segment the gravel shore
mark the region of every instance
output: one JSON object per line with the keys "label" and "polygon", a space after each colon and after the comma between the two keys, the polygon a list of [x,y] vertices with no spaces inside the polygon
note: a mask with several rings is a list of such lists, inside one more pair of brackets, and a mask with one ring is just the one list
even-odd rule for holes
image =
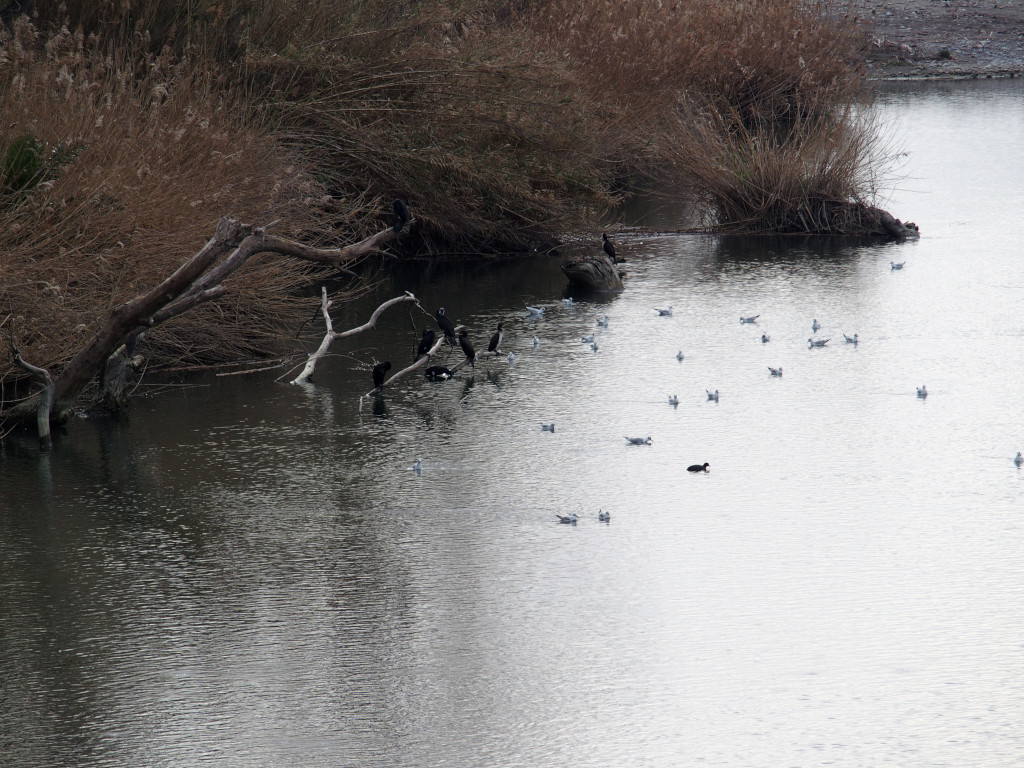
{"label": "gravel shore", "polygon": [[850,0],[850,9],[869,36],[868,74],[876,79],[923,78],[1016,77],[1024,75],[1024,0],[896,0],[892,2],[873,2],[869,0]]}

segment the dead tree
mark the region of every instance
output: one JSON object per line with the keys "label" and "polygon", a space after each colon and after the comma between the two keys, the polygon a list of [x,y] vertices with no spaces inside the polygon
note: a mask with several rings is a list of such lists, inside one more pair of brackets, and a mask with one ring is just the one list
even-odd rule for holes
{"label": "dead tree", "polygon": [[379,251],[383,245],[398,236],[402,230],[391,227],[355,244],[335,249],[321,249],[268,234],[265,228],[254,229],[226,216],[221,219],[212,238],[169,277],[148,292],[114,308],[105,323],[54,378],[51,373],[22,359],[12,339],[11,352],[15,363],[43,384],[43,389],[0,415],[0,424],[35,419],[43,448],[49,447],[50,422],[60,416],[88,384],[99,376],[103,376],[112,357],[130,350],[142,333],[225,293],[224,280],[257,253],[271,252],[294,258],[343,268],[362,257]]}

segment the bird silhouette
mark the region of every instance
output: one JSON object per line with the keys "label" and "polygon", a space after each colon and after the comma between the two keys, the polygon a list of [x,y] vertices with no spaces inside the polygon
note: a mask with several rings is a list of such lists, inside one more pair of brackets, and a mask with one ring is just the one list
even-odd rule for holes
{"label": "bird silhouette", "polygon": [[465,355],[471,366],[475,368],[475,359],[476,355],[474,347],[468,337],[468,331],[464,327],[460,332],[458,337],[460,345]]}
{"label": "bird silhouette", "polygon": [[376,364],[373,368],[372,373],[372,377],[375,389],[380,389],[384,382],[387,371],[391,369],[392,365],[389,361],[385,361]]}
{"label": "bird silhouette", "polygon": [[407,223],[411,222],[411,216],[408,208],[405,202],[399,198],[393,200],[393,208],[395,216],[395,221],[393,227],[394,233],[400,233]]}
{"label": "bird silhouette", "polygon": [[437,310],[435,316],[436,322],[450,344],[454,345],[456,335],[454,325],[445,313],[445,309],[442,307]]}
{"label": "bird silhouette", "polygon": [[497,329],[490,339],[488,346],[488,352],[496,353],[500,345],[503,338],[503,323],[499,321],[497,325]]}
{"label": "bird silhouette", "polygon": [[707,472],[709,468],[709,464],[706,462],[702,464],[697,464],[691,465],[687,467],[687,471],[692,473],[703,472]]}
{"label": "bird silhouette", "polygon": [[603,250],[607,256],[611,259],[613,263],[617,261],[616,250],[614,244],[608,237],[606,233],[602,233],[602,244]]}
{"label": "bird silhouette", "polygon": [[433,346],[435,339],[435,332],[431,329],[428,328],[423,331],[422,336],[417,348],[416,355],[416,360],[421,356],[426,355]]}

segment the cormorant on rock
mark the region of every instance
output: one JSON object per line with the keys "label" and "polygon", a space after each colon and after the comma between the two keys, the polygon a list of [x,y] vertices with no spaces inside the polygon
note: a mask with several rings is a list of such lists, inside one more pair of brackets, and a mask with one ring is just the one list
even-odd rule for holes
{"label": "cormorant on rock", "polygon": [[435,332],[431,329],[428,328],[423,331],[422,337],[418,345],[415,359],[417,359],[421,356],[426,355],[433,346],[435,339]]}
{"label": "cormorant on rock", "polygon": [[614,264],[617,260],[615,246],[609,238],[606,233],[602,233],[603,249],[607,256],[611,259]]}
{"label": "cormorant on rock", "polygon": [[488,346],[488,352],[496,353],[500,345],[503,338],[503,333],[502,329],[503,323],[499,321],[497,325],[497,329],[490,339]]}
{"label": "cormorant on rock", "polygon": [[454,324],[445,314],[445,309],[442,307],[437,310],[435,317],[437,324],[444,334],[449,343],[454,345],[456,336]]}
{"label": "cormorant on rock", "polygon": [[475,360],[476,354],[473,346],[468,337],[468,332],[464,327],[460,332],[458,337],[460,345],[465,355],[471,366],[475,368]]}
{"label": "cormorant on rock", "polygon": [[445,366],[435,365],[425,369],[425,377],[431,381],[446,380],[452,378],[452,371]]}
{"label": "cormorant on rock", "polygon": [[705,462],[704,464],[698,464],[690,465],[687,469],[688,472],[696,473],[699,472],[708,472],[709,467],[709,463]]}
{"label": "cormorant on rock", "polygon": [[375,389],[380,389],[384,382],[387,371],[391,369],[392,365],[388,360],[374,365],[372,372],[372,376]]}
{"label": "cormorant on rock", "polygon": [[395,215],[395,222],[393,227],[394,233],[400,233],[411,220],[411,216],[408,208],[405,202],[401,198],[396,198],[393,202],[393,207]]}

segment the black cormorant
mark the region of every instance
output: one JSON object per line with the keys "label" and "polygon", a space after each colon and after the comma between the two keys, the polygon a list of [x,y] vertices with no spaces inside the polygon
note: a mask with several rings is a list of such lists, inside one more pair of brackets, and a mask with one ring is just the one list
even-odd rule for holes
{"label": "black cormorant", "polygon": [[433,346],[435,339],[435,332],[431,329],[428,328],[423,331],[422,337],[418,345],[416,353],[416,360],[421,356],[426,355]]}
{"label": "black cormorant", "polygon": [[393,202],[393,207],[395,215],[395,222],[393,226],[394,233],[399,233],[404,229],[405,225],[411,221],[411,216],[408,208],[405,202],[401,198],[396,198]]}
{"label": "black cormorant", "polygon": [[374,365],[372,373],[373,381],[375,389],[380,389],[383,385],[386,373],[393,366],[388,360]]}
{"label": "black cormorant", "polygon": [[475,360],[476,354],[472,344],[468,337],[468,332],[464,327],[459,334],[459,343],[465,355],[471,366],[475,368]]}
{"label": "black cormorant", "polygon": [[613,263],[617,261],[615,248],[613,243],[608,237],[606,233],[602,233],[603,246],[603,250],[613,262]]}
{"label": "black cormorant", "polygon": [[455,328],[453,323],[445,314],[445,309],[442,307],[437,310],[435,317],[437,324],[444,334],[449,343],[454,345],[455,339]]}
{"label": "black cormorant", "polygon": [[488,352],[496,353],[503,337],[503,333],[502,328],[503,324],[499,321],[497,325],[497,330],[491,337],[488,346]]}

